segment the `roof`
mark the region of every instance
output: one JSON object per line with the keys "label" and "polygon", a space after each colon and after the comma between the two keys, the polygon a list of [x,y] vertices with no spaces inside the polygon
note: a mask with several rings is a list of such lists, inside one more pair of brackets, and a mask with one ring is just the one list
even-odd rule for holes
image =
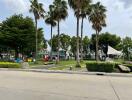
{"label": "roof", "polygon": [[110,46],[108,46],[108,50],[107,54],[110,55],[110,54],[113,55],[121,55],[123,53],[120,51],[118,51]]}

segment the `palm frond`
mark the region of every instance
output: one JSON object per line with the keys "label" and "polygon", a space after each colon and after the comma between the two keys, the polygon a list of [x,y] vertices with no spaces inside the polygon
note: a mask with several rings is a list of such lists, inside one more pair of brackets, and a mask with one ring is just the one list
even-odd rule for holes
{"label": "palm frond", "polygon": [[68,15],[67,9],[68,11],[67,2],[64,0],[56,0],[53,2],[54,6],[54,16],[55,14],[54,18],[57,20],[66,19],[66,18]]}
{"label": "palm frond", "polygon": [[42,3],[38,3],[38,0],[30,0],[30,4],[31,3],[29,12],[34,14],[34,15],[36,19],[40,19],[41,17],[44,18],[45,10],[43,8],[43,4]]}
{"label": "palm frond", "polygon": [[107,11],[105,7],[99,2],[97,2],[97,3],[92,5],[92,9],[89,15],[89,21],[92,22],[92,28],[99,32],[103,29],[101,28],[106,26],[106,20],[105,22],[106,16],[106,11]]}

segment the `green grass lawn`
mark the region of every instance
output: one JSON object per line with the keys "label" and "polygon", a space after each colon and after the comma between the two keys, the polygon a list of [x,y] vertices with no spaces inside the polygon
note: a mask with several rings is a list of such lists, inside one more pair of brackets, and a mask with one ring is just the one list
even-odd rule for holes
{"label": "green grass lawn", "polygon": [[31,62],[29,62],[30,67],[32,68],[36,67],[35,68],[37,68],[37,66],[42,65],[46,65],[51,63],[56,65],[55,66],[51,68],[48,69],[51,70],[66,70],[70,69],[71,66],[73,70],[74,70],[78,69],[77,70],[81,69],[86,68],[86,64],[88,61],[89,60],[85,60],[80,62],[81,66],[81,68],[77,68],[75,67],[76,65],[76,61],[74,60],[72,60],[60,61],[57,65],[55,61],[53,62],[45,62],[41,60],[37,61],[37,63]]}
{"label": "green grass lawn", "polygon": [[[72,60],[60,61],[57,65],[55,61],[53,62],[46,62],[39,60],[41,61],[39,61],[36,63],[30,62],[29,64],[31,67],[31,69],[34,65],[36,69],[37,67],[37,65],[46,65],[47,63],[47,65],[51,63],[56,65],[52,66],[54,67],[49,68],[49,70],[70,70],[70,67],[72,67],[72,70],[80,70],[86,68],[86,63],[89,62],[95,62],[95,60],[90,61],[92,60],[84,60],[80,62],[81,66],[81,68],[77,68],[75,67],[76,65],[76,61],[74,60]],[[113,62],[122,62],[122,60],[116,60]]]}
{"label": "green grass lawn", "polygon": [[[49,70],[61,70],[70,69],[71,66],[73,70],[76,70],[75,65],[76,65],[76,61],[74,60],[69,60],[67,61],[60,61],[59,64],[58,64],[54,67],[53,68],[49,68]],[[81,68],[76,68],[79,69],[87,67],[86,66],[86,62],[88,61],[81,61],[80,65],[81,63]]]}
{"label": "green grass lawn", "polygon": [[43,65],[45,63],[42,61],[37,61],[37,63],[33,62],[28,62],[30,66],[39,65]]}
{"label": "green grass lawn", "polygon": [[122,59],[114,59],[114,62],[123,63],[125,61]]}
{"label": "green grass lawn", "polygon": [[56,63],[52,61],[53,62],[45,62],[41,60],[40,60],[36,62],[28,62],[30,66],[40,65],[44,65]]}

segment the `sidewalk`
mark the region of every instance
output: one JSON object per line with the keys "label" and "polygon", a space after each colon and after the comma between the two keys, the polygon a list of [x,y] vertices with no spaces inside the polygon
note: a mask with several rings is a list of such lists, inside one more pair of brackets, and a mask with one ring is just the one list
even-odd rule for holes
{"label": "sidewalk", "polygon": [[57,70],[53,70],[39,69],[14,69],[4,68],[0,68],[0,71],[20,71],[33,72],[49,73],[56,73],[69,74],[78,74],[91,75],[98,75],[109,76],[122,77],[132,77],[132,74],[130,73],[112,73],[98,72],[88,72],[74,71],[67,71]]}

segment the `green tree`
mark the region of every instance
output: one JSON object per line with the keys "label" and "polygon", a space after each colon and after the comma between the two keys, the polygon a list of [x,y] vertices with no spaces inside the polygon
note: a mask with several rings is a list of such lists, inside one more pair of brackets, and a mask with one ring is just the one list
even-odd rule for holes
{"label": "green tree", "polygon": [[64,33],[60,35],[60,40],[61,48],[65,50],[67,53],[68,47],[69,49],[71,39],[69,35],[65,35]]}
{"label": "green tree", "polygon": [[[107,57],[108,45],[116,49],[117,50],[122,50],[121,43],[121,38],[118,36],[117,35],[106,32],[106,33],[99,34],[99,46],[98,46],[100,50],[103,50]],[[96,51],[96,34],[92,34],[91,41],[92,46],[91,50]]]}
{"label": "green tree", "polygon": [[105,33],[103,33],[99,35],[99,45],[109,45],[114,48],[117,49],[118,49],[118,46],[121,42],[121,38],[118,36],[114,34],[111,34],[107,32]]}
{"label": "green tree", "polygon": [[57,51],[58,49],[57,50],[58,46],[58,35],[53,35],[53,38],[49,40],[49,44],[51,48],[52,45],[52,51]]}
{"label": "green tree", "polygon": [[38,48],[39,50],[43,48],[47,49],[45,48],[47,48],[47,44],[46,41],[44,37],[44,33],[43,28],[38,28]]}
{"label": "green tree", "polygon": [[89,40],[88,36],[86,36],[84,37],[82,43],[83,41],[83,53],[87,54],[88,52],[88,48],[90,44],[90,40]]}
{"label": "green tree", "polygon": [[[121,42],[121,38],[118,36],[117,35],[106,32],[106,33],[99,34],[99,47],[101,47],[103,45],[109,45],[114,48],[118,50],[122,50],[119,48],[119,46]],[[91,41],[91,42],[95,47],[96,43],[96,34],[92,34]]]}
{"label": "green tree", "polygon": [[[35,26],[32,19],[28,17],[25,18],[21,15],[15,15],[11,16],[12,17],[6,19],[6,20],[2,22],[2,24],[0,28],[0,35],[1,33],[0,38],[0,45],[5,45],[10,47],[15,50],[16,54],[16,59],[18,56],[18,54],[19,52],[23,54],[27,54],[35,51]],[[44,38],[41,36],[43,36],[42,32],[38,34],[40,34],[40,35],[38,39],[40,44],[41,41],[41,38]]]}
{"label": "green tree", "polygon": [[99,59],[98,48],[99,34],[101,32],[102,28],[106,26],[106,21],[105,23],[106,15],[106,9],[100,2],[96,2],[98,3],[92,5],[92,9],[90,15],[89,14],[89,19],[92,23],[92,27],[96,32],[96,54],[95,52],[96,57],[96,61],[100,60]]}
{"label": "green tree", "polygon": [[[57,23],[56,22],[55,18],[53,17],[55,16],[54,13],[54,5],[49,5],[49,10],[48,15],[47,15],[45,20],[46,24],[50,25],[51,27],[51,52],[50,56],[53,56],[52,55],[52,33],[53,27],[55,27]],[[51,57],[51,58],[52,58],[53,57]]]}
{"label": "green tree", "polygon": [[38,45],[37,41],[38,42],[37,38],[38,36],[37,29],[38,31],[37,26],[37,19],[38,21],[41,17],[44,18],[45,9],[44,11],[43,6],[43,4],[38,2],[38,0],[30,0],[30,4],[31,3],[29,12],[33,13],[35,21],[35,25],[36,37],[36,58],[37,60],[38,47],[37,43]]}
{"label": "green tree", "polygon": [[57,62],[59,62],[59,56],[60,42],[60,22],[61,20],[65,20],[68,15],[67,9],[68,11],[67,2],[64,0],[54,0],[53,4],[54,6],[54,14],[55,16],[54,17],[57,22],[58,32],[58,49],[57,47],[58,57]]}
{"label": "green tree", "polygon": [[[75,59],[77,59],[76,52],[77,45],[75,45],[77,42],[77,37],[75,36],[74,35],[71,39],[70,45],[71,47],[71,51],[75,57]],[[81,39],[79,36],[79,41],[80,43]],[[79,51],[80,51],[80,50],[79,49]]]}
{"label": "green tree", "polygon": [[125,37],[122,41],[122,46],[124,55],[124,59],[125,58],[130,61],[131,56],[132,52],[132,39],[129,37]]}

